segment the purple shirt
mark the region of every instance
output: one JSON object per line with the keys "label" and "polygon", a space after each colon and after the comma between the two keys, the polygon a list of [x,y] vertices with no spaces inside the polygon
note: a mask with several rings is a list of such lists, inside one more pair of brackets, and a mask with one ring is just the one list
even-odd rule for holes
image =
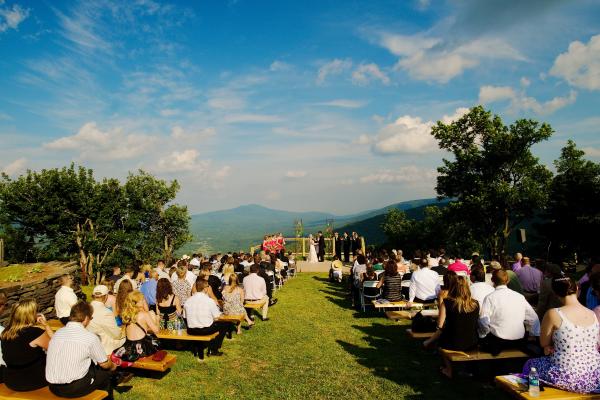
{"label": "purple shirt", "polygon": [[518,261],[514,263],[511,268],[515,273],[522,268],[521,261]]}
{"label": "purple shirt", "polygon": [[543,277],[543,273],[539,270],[528,265],[525,265],[516,271],[516,274],[520,281],[524,291],[529,292],[539,292],[540,287]]}

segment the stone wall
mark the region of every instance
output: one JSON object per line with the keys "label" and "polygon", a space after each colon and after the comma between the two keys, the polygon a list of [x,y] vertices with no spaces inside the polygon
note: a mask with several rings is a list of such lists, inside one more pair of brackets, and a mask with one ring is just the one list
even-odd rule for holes
{"label": "stone wall", "polygon": [[38,302],[39,312],[43,313],[47,319],[55,318],[54,303],[54,298],[56,293],[60,286],[57,278],[66,273],[72,274],[75,277],[73,287],[77,295],[81,297],[81,289],[79,283],[78,275],[79,268],[77,262],[62,262],[53,264],[52,272],[30,282],[20,283],[19,282],[0,288],[0,291],[5,293],[8,299],[8,303],[0,317],[0,324],[6,327],[12,305],[21,299],[33,298]]}

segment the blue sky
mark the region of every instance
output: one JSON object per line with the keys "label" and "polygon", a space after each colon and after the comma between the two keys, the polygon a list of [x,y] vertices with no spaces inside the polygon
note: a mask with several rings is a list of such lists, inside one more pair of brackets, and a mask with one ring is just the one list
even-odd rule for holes
{"label": "blue sky", "polygon": [[436,169],[444,156],[428,133],[436,120],[450,121],[480,102],[503,117],[506,124],[523,117],[549,122],[557,132],[551,140],[534,148],[536,153],[549,167],[569,137],[586,150],[589,159],[600,159],[600,4],[596,1],[531,0],[527,1],[426,0],[404,1],[259,1],[161,2],[152,0],[71,2],[0,0],[0,169],[13,176],[30,169],[57,167],[74,162],[93,168],[98,176],[124,177],[139,167],[166,179],[178,179],[183,186],[178,199],[195,213],[253,203],[289,210],[320,210],[341,214],[434,195]]}

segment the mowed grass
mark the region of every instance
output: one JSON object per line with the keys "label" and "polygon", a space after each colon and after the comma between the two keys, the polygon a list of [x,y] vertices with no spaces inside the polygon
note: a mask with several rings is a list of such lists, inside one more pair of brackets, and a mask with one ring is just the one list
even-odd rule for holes
{"label": "mowed grass", "polygon": [[197,362],[188,351],[175,351],[178,357],[176,365],[163,376],[136,377],[126,385],[131,387],[128,391],[114,394],[117,399],[362,399],[402,398],[413,399],[500,398],[507,398],[495,388],[470,379],[445,380],[438,372],[439,358],[420,349],[421,343],[406,337],[405,327],[374,313],[363,315],[352,310],[341,286],[327,282],[325,274],[310,274],[304,273],[289,281],[276,295],[280,302],[269,311],[270,321],[263,322],[258,319],[254,327],[231,340],[226,339],[223,346],[224,357],[208,358],[202,363]]}

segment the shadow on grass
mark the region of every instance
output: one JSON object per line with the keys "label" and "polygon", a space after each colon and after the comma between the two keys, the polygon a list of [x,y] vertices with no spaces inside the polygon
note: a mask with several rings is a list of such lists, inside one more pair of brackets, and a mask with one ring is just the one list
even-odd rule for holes
{"label": "shadow on grass", "polygon": [[[387,379],[400,385],[407,385],[416,393],[404,395],[405,399],[438,399],[473,398],[484,396],[488,399],[499,399],[504,398],[500,392],[470,378],[456,378],[449,380],[439,373],[440,359],[436,356],[424,351],[421,347],[422,341],[409,339],[405,334],[405,330],[408,326],[375,323],[370,326],[361,326],[355,325],[351,327],[365,333],[364,340],[368,346],[363,347],[337,339],[338,344],[355,357],[360,364],[370,369],[374,375]],[[448,384],[452,384],[452,389],[448,390]]]}

